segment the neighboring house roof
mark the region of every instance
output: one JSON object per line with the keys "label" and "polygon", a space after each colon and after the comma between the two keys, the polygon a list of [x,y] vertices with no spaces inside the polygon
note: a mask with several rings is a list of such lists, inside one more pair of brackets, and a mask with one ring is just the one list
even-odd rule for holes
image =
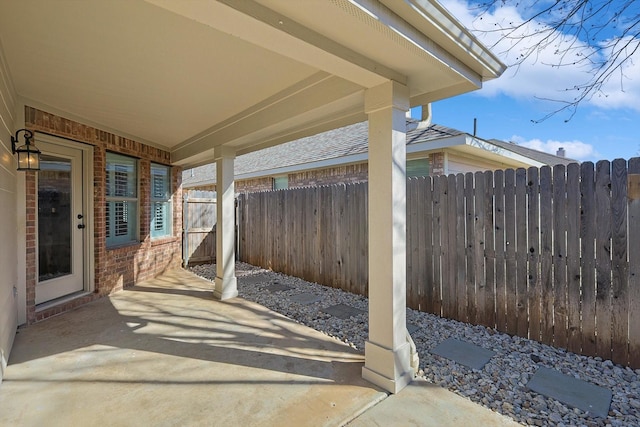
{"label": "neighboring house roof", "polygon": [[[365,121],[247,154],[237,157],[234,166],[235,179],[247,179],[256,177],[282,174],[298,171],[366,161],[368,156],[368,122]],[[426,125],[410,118],[407,124],[407,153],[410,154],[452,147],[463,147],[469,150],[480,150],[520,162],[538,166],[574,162],[571,160],[497,140],[486,141],[452,128],[435,124]],[[184,171],[182,185],[186,188],[216,183],[216,169],[215,162]]]}
{"label": "neighboring house roof", "polygon": [[522,146],[512,142],[507,142],[495,139],[491,139],[489,142],[519,154],[529,157],[547,165],[552,166],[560,164],[565,165],[578,162],[577,160],[559,156]]}

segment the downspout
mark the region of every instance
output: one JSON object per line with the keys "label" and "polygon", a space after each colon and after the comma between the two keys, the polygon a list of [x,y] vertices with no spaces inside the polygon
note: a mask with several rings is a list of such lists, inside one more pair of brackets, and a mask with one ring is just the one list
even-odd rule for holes
{"label": "downspout", "polygon": [[431,103],[422,106],[422,110],[421,119],[417,126],[417,129],[425,129],[429,127],[432,123],[432,110]]}
{"label": "downspout", "polygon": [[413,371],[414,378],[418,374],[419,368],[419,357],[416,346],[407,328],[406,335],[406,339],[410,346],[410,365]]}

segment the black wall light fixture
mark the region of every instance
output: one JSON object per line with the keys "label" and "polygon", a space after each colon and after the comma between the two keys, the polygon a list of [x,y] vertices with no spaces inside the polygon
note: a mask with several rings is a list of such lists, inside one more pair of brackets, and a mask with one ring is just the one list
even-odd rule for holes
{"label": "black wall light fixture", "polygon": [[[34,135],[32,131],[25,129],[16,130],[15,136],[11,136],[12,152],[18,155],[18,164],[17,171],[25,171],[29,170],[36,171],[40,170],[40,151],[32,142]],[[24,132],[25,144],[16,148],[18,141],[18,136],[20,132]]]}

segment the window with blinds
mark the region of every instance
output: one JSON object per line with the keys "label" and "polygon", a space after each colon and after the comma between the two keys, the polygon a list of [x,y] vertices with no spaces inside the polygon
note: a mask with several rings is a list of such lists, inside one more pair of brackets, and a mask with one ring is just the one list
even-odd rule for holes
{"label": "window with blinds", "polygon": [[273,178],[273,189],[276,190],[282,189],[286,189],[289,187],[288,182],[288,175],[281,175],[283,176],[278,176]]}
{"label": "window with blinds", "polygon": [[171,175],[171,168],[163,165],[151,164],[151,210],[150,214],[151,220],[151,238],[157,238],[171,236],[172,232],[171,191],[170,179]]}
{"label": "window with blinds", "polygon": [[136,242],[138,238],[137,233],[138,216],[137,218],[138,204],[137,159],[113,153],[107,153],[106,158],[106,204],[105,208],[106,224],[106,239],[107,247],[116,246]]}
{"label": "window with blinds", "polygon": [[429,162],[428,158],[422,158],[418,159],[412,159],[406,161],[406,174],[407,178],[418,177],[422,177],[429,176]]}

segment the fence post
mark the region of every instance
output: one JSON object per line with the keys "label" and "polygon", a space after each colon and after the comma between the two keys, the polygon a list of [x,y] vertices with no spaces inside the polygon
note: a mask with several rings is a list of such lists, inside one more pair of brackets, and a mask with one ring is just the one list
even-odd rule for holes
{"label": "fence post", "polygon": [[188,245],[189,217],[188,201],[189,199],[189,192],[190,191],[186,190],[183,196],[183,230],[182,237],[183,259],[183,267],[187,269],[189,261]]}
{"label": "fence post", "polygon": [[630,226],[628,239],[629,249],[629,292],[628,296],[629,312],[628,322],[629,326],[629,365],[635,367],[640,367],[640,330],[637,326],[640,322],[640,158],[635,158],[629,160],[628,179],[628,224],[636,226]]}

